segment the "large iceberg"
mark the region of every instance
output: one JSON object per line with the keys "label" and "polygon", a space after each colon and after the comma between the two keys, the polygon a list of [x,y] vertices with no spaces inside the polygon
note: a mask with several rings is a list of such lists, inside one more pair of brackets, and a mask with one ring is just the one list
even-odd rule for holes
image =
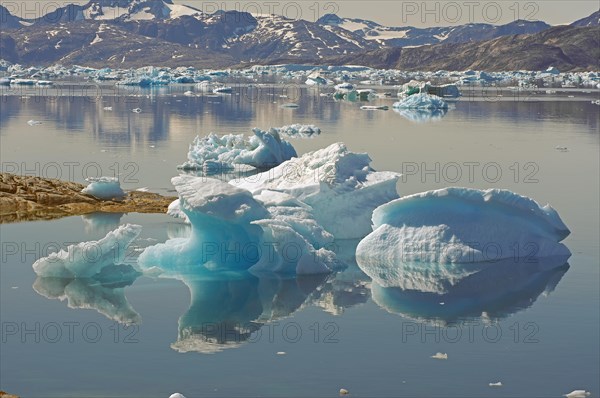
{"label": "large iceberg", "polygon": [[424,93],[419,93],[412,95],[408,96],[393,104],[393,107],[399,109],[424,109],[435,110],[448,109],[448,103],[441,98],[437,96]]}
{"label": "large iceberg", "polygon": [[242,134],[237,135],[231,134],[220,137],[213,133],[201,139],[198,135],[188,149],[188,161],[178,167],[188,170],[200,170],[209,171],[213,169],[230,169],[237,165],[246,165],[261,169],[271,168],[297,155],[295,150],[289,142],[281,139],[277,129],[272,129],[268,132],[255,128],[251,137],[247,138]]}
{"label": "large iceberg", "polygon": [[67,278],[91,278],[102,274],[102,270],[107,267],[126,263],[127,250],[131,243],[137,238],[141,231],[141,225],[126,224],[109,233],[103,238],[97,241],[83,242],[68,246],[67,250],[61,250],[39,259],[33,265],[33,269],[38,276],[44,277]]}
{"label": "large iceberg", "polygon": [[325,273],[338,266],[335,254],[324,247],[333,240],[333,236],[326,231],[314,220],[310,206],[301,203],[289,195],[277,192],[264,192],[254,197],[251,192],[216,179],[183,175],[171,179],[180,197],[178,206],[171,206],[171,212],[182,212],[193,226],[190,238],[175,238],[148,248],[140,255],[138,262],[142,268],[149,269],[155,266],[164,270],[172,269],[193,271],[201,268],[215,271],[224,270],[250,270],[256,273],[269,272],[304,274]]}
{"label": "large iceberg", "polygon": [[379,207],[373,212],[373,232],[364,238],[357,247],[357,256],[387,262],[407,262],[418,261],[432,263],[458,263],[492,261],[509,258],[532,261],[539,258],[557,256],[569,256],[570,252],[564,244],[560,243],[570,232],[551,205],[541,206],[533,200],[510,191],[497,189],[481,190],[462,188],[446,188],[403,197]]}
{"label": "large iceberg", "polygon": [[371,213],[377,206],[399,197],[395,186],[400,174],[393,172],[376,172],[370,166],[371,158],[365,153],[354,153],[349,151],[343,143],[335,143],[323,149],[307,153],[300,157],[291,159],[267,172],[260,173],[248,178],[230,181],[230,183],[248,190],[257,195],[266,190],[286,193],[311,207],[314,219],[337,239],[347,239],[362,238],[371,231]]}

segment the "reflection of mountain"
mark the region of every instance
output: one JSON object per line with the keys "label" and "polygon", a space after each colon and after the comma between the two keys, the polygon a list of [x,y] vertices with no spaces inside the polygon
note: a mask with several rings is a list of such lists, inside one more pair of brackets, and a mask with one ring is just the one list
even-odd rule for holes
{"label": "reflection of mountain", "polygon": [[256,338],[262,333],[260,329],[267,323],[289,316],[296,311],[310,305],[316,305],[336,314],[341,312],[344,308],[365,302],[369,296],[365,281],[351,282],[351,277],[362,273],[355,269],[339,281],[334,276],[318,275],[291,277],[282,277],[275,275],[257,277],[247,272],[212,272],[202,271],[195,274],[180,274],[169,272],[167,277],[181,280],[190,288],[191,300],[189,308],[179,319],[178,339],[171,347],[180,352],[191,352],[212,353],[239,346]]}
{"label": "reflection of mountain", "polygon": [[388,265],[382,264],[371,264],[359,258],[359,264],[366,273],[373,277],[372,290],[373,300],[380,306],[390,312],[410,318],[434,321],[453,322],[466,318],[486,316],[492,318],[501,318],[531,306],[540,294],[552,292],[568,268],[565,257],[540,259],[536,262],[516,262],[511,259],[489,263],[437,264],[417,263]]}
{"label": "reflection of mountain", "polygon": [[136,324],[141,322],[141,317],[130,305],[124,293],[125,287],[131,285],[140,274],[128,265],[112,265],[104,268],[96,278],[68,278],[38,277],[33,286],[34,290],[41,295],[50,299],[67,300],[68,308],[92,309],[97,311],[112,320],[125,324]]}

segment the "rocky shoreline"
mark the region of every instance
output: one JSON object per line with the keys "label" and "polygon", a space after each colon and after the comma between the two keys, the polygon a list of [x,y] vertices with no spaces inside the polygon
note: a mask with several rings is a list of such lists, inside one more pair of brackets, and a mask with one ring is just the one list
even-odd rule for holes
{"label": "rocky shoreline", "polygon": [[31,176],[24,176],[5,173],[0,173],[0,224],[5,223],[39,220],[50,220],[75,215],[81,215],[95,212],[122,213],[132,212],[145,213],[166,213],[168,206],[177,197],[167,197],[154,193],[135,191],[128,192],[124,199],[119,201],[102,200],[80,192],[85,186],[79,183]]}

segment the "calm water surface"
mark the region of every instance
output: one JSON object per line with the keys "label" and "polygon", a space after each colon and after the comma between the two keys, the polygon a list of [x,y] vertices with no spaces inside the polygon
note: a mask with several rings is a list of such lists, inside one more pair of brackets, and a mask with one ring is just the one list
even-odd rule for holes
{"label": "calm water surface", "polygon": [[[453,185],[481,188],[506,188],[554,206],[572,232],[564,242],[574,254],[563,267],[535,275],[515,274],[512,294],[500,294],[506,283],[498,273],[485,273],[479,283],[490,285],[490,291],[457,288],[442,300],[431,294],[403,294],[374,285],[352,260],[356,242],[338,242],[338,255],[351,265],[345,271],[325,277],[258,277],[247,274],[207,276],[174,273],[158,278],[132,276],[116,283],[36,278],[31,263],[56,247],[100,238],[122,223],[139,223],[144,229],[127,259],[132,262],[143,247],[189,232],[186,226],[164,215],[91,215],[50,221],[0,225],[2,256],[0,286],[2,332],[0,388],[27,397],[165,397],[178,390],[189,397],[336,396],[342,386],[355,396],[502,397],[554,397],[578,388],[600,393],[599,239],[600,107],[591,103],[599,92],[552,96],[537,94],[525,97],[462,98],[437,120],[416,122],[394,111],[363,111],[359,103],[335,102],[308,88],[282,99],[281,87],[238,91],[239,95],[190,97],[182,95],[190,86],[106,96],[6,95],[0,101],[0,151],[2,170],[82,181],[87,176],[119,174],[125,189],[147,187],[154,192],[174,194],[170,181],[186,158],[188,145],[198,133],[249,133],[254,126],[264,129],[294,123],[316,124],[324,132],[313,139],[290,139],[300,155],[342,140],[352,151],[369,153],[375,169],[405,172],[397,188],[402,195]],[[447,361],[429,358],[437,352],[448,353]],[[461,296],[461,305],[439,301]],[[297,109],[281,108],[287,101],[299,104]],[[502,388],[490,388],[487,383],[502,381]],[[28,120],[39,120],[43,124],[30,127]],[[375,101],[392,105],[392,98]]]}

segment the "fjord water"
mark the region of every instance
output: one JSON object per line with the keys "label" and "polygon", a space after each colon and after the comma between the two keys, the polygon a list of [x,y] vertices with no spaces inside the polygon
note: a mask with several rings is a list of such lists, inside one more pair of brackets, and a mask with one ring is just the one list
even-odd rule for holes
{"label": "fjord water", "polygon": [[[552,205],[572,232],[564,242],[573,254],[565,265],[541,273],[487,271],[479,276],[479,289],[457,285],[441,298],[430,292],[408,294],[373,283],[352,261],[356,242],[337,242],[338,254],[352,265],[344,271],[325,277],[256,276],[245,273],[218,275],[169,273],[158,278],[126,274],[121,282],[37,278],[30,265],[58,246],[64,248],[71,242],[97,240],[122,223],[137,223],[144,227],[127,261],[133,262],[143,247],[187,233],[187,226],[164,215],[92,215],[55,220],[1,225],[2,256],[0,286],[2,333],[0,383],[3,390],[29,397],[165,397],[178,390],[188,396],[336,396],[343,386],[354,396],[489,396],[493,397],[558,396],[579,388],[599,393],[599,230],[600,108],[590,102],[598,97],[598,91],[518,96],[506,89],[501,96],[460,99],[437,120],[416,122],[394,111],[364,111],[358,103],[336,102],[306,88],[282,98],[285,88],[276,86],[250,93],[239,89],[231,96],[183,96],[189,85],[98,98],[82,95],[3,95],[0,104],[0,135],[2,170],[83,181],[84,176],[119,175],[125,190],[146,187],[158,193],[174,194],[169,179],[178,173],[175,166],[185,161],[187,149],[195,135],[237,133],[295,123],[317,124],[324,132],[315,138],[291,140],[299,154],[343,140],[351,151],[369,153],[375,169],[405,172],[397,187],[401,195],[450,186],[508,189]],[[438,352],[449,354],[445,361],[429,358]],[[297,102],[298,108],[281,108],[286,102]],[[27,120],[41,120],[41,125],[28,126]],[[392,106],[391,98],[376,101]],[[502,388],[488,386],[500,380]],[[500,289],[513,289],[504,296]]]}

